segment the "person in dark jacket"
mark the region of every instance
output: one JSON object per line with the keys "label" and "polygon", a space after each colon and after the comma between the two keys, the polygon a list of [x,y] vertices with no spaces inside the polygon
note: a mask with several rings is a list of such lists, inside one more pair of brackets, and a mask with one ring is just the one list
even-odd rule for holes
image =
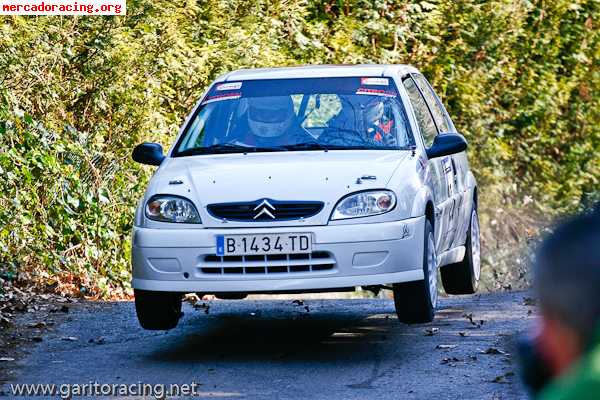
{"label": "person in dark jacket", "polygon": [[539,301],[541,315],[537,332],[534,338],[522,344],[521,348],[524,378],[533,390],[535,397],[542,400],[593,399],[600,399],[600,213],[596,212],[574,218],[556,228],[554,232],[544,240],[537,253],[534,270],[534,288]]}

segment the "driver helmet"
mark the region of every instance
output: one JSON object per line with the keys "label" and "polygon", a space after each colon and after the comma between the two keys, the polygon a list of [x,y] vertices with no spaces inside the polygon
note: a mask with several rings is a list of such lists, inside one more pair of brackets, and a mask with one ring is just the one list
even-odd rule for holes
{"label": "driver helmet", "polygon": [[272,138],[284,135],[292,123],[295,116],[293,103],[290,96],[272,96],[268,97],[257,97],[248,99],[248,110],[247,114],[249,127],[252,134],[261,138]]}
{"label": "driver helmet", "polygon": [[340,96],[345,100],[343,104],[350,105],[342,108],[345,113],[340,112],[339,116],[344,115],[344,119],[348,119],[354,116],[357,118],[355,123],[362,125],[367,129],[381,121],[385,113],[385,106],[384,101],[380,96],[360,95],[354,95],[352,96]]}
{"label": "driver helmet", "polygon": [[385,108],[384,103],[379,97],[374,97],[365,102],[361,104],[365,121],[367,127],[374,125],[381,121],[384,115]]}

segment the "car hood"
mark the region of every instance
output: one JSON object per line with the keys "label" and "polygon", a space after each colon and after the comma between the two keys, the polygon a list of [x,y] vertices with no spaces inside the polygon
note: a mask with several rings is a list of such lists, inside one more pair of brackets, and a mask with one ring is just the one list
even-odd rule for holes
{"label": "car hood", "polygon": [[[194,202],[200,213],[204,226],[222,226],[222,221],[211,217],[205,206],[216,203],[245,202],[266,198],[281,201],[324,201],[324,210],[316,216],[301,223],[326,224],[332,209],[340,198],[352,192],[365,190],[386,188],[390,178],[411,152],[405,151],[361,150],[323,152],[319,151],[236,154],[208,155],[172,158],[166,160],[152,179],[147,195],[166,193],[180,195],[188,198]],[[241,226],[248,226],[249,223],[230,221],[228,227]],[[294,225],[298,221],[287,221],[285,225]],[[375,179],[359,179],[364,176],[375,177]],[[252,226],[259,226],[261,222],[251,222]]]}

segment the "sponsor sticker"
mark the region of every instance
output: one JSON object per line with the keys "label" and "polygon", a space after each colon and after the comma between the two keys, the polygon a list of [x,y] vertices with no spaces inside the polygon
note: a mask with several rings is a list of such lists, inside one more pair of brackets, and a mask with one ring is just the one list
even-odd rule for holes
{"label": "sponsor sticker", "polygon": [[397,97],[395,92],[391,91],[388,91],[380,89],[362,88],[358,88],[356,92],[357,95],[371,95],[387,97],[393,97],[393,98]]}
{"label": "sponsor sticker", "polygon": [[237,90],[241,89],[242,85],[242,82],[228,82],[230,83],[225,83],[217,85],[216,88],[217,91],[232,90]]}
{"label": "sponsor sticker", "polygon": [[374,77],[364,77],[366,78],[361,78],[361,85],[368,85],[385,86],[389,86],[389,80],[388,78]]}
{"label": "sponsor sticker", "polygon": [[210,96],[205,99],[202,103],[203,105],[206,104],[218,101],[229,100],[237,99],[241,98],[242,94],[239,92],[236,92],[232,93],[225,93],[223,94]]}

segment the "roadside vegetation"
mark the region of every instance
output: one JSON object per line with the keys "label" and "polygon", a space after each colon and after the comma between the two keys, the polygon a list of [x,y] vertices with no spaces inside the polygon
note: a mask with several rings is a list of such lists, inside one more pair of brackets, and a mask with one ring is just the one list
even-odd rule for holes
{"label": "roadside vegetation", "polygon": [[0,280],[0,296],[10,297],[8,287],[25,283],[65,293],[99,297],[120,296],[129,292],[130,232],[135,205],[153,169],[131,162],[131,149],[141,141],[157,141],[166,146],[171,143],[183,119],[211,80],[232,69],[322,63],[410,63],[421,69],[440,93],[457,127],[471,143],[470,162],[480,184],[480,210],[484,243],[484,289],[516,287],[527,284],[527,245],[553,217],[585,208],[600,199],[600,3],[596,0],[496,0],[492,1],[458,0],[418,1],[386,0],[217,0],[193,1],[141,0],[127,3],[127,17],[3,17],[0,27]]}

